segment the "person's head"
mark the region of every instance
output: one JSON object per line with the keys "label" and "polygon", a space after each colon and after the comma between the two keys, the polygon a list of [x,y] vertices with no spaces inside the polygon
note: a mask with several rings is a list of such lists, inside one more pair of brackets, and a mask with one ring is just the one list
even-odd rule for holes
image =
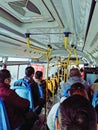
{"label": "person's head", "polygon": [[72,77],[76,76],[81,77],[81,74],[78,68],[72,68],[70,71],[69,77]]}
{"label": "person's head", "polygon": [[[80,95],[74,95],[69,97],[61,103],[58,111],[58,118],[59,126],[58,124],[59,130],[96,130],[96,126],[97,122],[96,114],[95,110],[91,104],[87,99]],[[58,128],[56,127],[57,129],[55,130],[58,130]]]}
{"label": "person's head", "polygon": [[1,70],[0,71],[0,83],[3,83],[7,85],[10,85],[11,80],[11,76],[10,71],[6,70],[8,69],[3,69]]}
{"label": "person's head", "polygon": [[82,68],[80,68],[80,72],[84,72],[84,69]]}
{"label": "person's head", "polygon": [[81,83],[77,82],[73,84],[72,85],[70,89],[70,94],[71,96],[74,95],[78,94],[85,97],[85,98],[89,99],[88,96],[87,91],[86,93],[85,86]]}
{"label": "person's head", "polygon": [[35,70],[34,69],[34,68],[30,66],[25,69],[25,74],[27,77],[31,77],[31,79],[34,75]]}
{"label": "person's head", "polygon": [[36,71],[35,76],[36,79],[38,79],[42,80],[43,74],[43,72],[41,71]]}
{"label": "person's head", "polygon": [[58,76],[58,72],[55,72],[55,76]]}

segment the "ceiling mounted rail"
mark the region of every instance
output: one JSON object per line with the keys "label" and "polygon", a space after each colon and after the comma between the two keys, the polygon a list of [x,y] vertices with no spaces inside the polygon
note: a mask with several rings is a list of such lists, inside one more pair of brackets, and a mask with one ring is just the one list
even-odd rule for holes
{"label": "ceiling mounted rail", "polygon": [[40,48],[34,46],[30,44],[30,35],[32,34],[28,33],[25,33],[26,38],[26,42],[28,47],[29,48],[39,51],[43,53],[47,53],[47,50]]}

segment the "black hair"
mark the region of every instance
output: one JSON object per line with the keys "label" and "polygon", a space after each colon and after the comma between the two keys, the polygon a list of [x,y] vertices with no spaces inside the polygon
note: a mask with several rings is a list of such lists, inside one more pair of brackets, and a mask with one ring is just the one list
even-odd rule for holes
{"label": "black hair", "polygon": [[0,69],[0,82],[2,82],[3,83],[5,79],[10,78],[11,78],[11,76],[10,71],[6,69],[2,69],[1,71]]}
{"label": "black hair", "polygon": [[81,77],[81,74],[79,69],[77,68],[72,68],[70,71],[70,72],[69,76],[72,77],[76,76]]}
{"label": "black hair", "polygon": [[28,78],[29,77],[33,74],[34,74],[35,71],[33,67],[30,66],[26,68],[25,70],[25,74]]}
{"label": "black hair", "polygon": [[85,86],[81,83],[77,82],[73,84],[72,84],[70,89],[70,93],[72,96],[74,92],[79,89],[82,90],[86,89],[85,88]]}
{"label": "black hair", "polygon": [[81,67],[80,72],[84,72],[84,69],[82,68]]}
{"label": "black hair", "polygon": [[95,130],[96,128],[97,123],[96,112],[92,105],[91,104],[87,99],[80,95],[74,95],[69,97],[61,103],[59,109],[59,119],[61,130]]}
{"label": "black hair", "polygon": [[36,71],[35,76],[36,79],[40,79],[43,75],[43,72],[41,71]]}

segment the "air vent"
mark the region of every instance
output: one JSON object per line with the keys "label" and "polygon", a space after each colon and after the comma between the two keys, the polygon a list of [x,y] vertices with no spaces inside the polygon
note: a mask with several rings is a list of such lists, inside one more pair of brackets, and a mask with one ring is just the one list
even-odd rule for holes
{"label": "air vent", "polygon": [[31,1],[27,0],[21,0],[23,1],[18,1],[10,2],[8,3],[10,7],[20,14],[24,16],[26,12],[24,8],[25,8],[34,13],[36,13],[40,15],[41,15],[41,12],[39,10]]}
{"label": "air vent", "polygon": [[26,6],[28,9],[29,10],[33,12],[41,15],[41,11],[40,13],[39,9],[31,2],[29,0]]}

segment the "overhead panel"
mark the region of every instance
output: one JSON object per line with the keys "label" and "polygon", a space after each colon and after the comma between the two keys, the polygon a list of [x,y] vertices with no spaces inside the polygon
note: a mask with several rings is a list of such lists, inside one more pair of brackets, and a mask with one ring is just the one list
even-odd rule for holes
{"label": "overhead panel", "polygon": [[98,58],[98,20],[97,22],[98,16],[98,3],[97,1],[95,7],[91,22],[88,33],[85,45],[84,51],[86,51],[93,55],[95,58]]}
{"label": "overhead panel", "polygon": [[[55,17],[57,17],[56,14],[57,16],[55,9],[54,11],[53,3],[51,3],[51,0],[45,1],[47,0],[12,0],[14,1],[10,0],[3,0],[2,3],[1,9],[7,12],[13,17],[14,17],[19,21],[24,24],[29,23],[29,24],[33,22],[46,22],[44,21],[49,22],[53,22],[55,21]],[[57,21],[57,18],[56,19]]]}

